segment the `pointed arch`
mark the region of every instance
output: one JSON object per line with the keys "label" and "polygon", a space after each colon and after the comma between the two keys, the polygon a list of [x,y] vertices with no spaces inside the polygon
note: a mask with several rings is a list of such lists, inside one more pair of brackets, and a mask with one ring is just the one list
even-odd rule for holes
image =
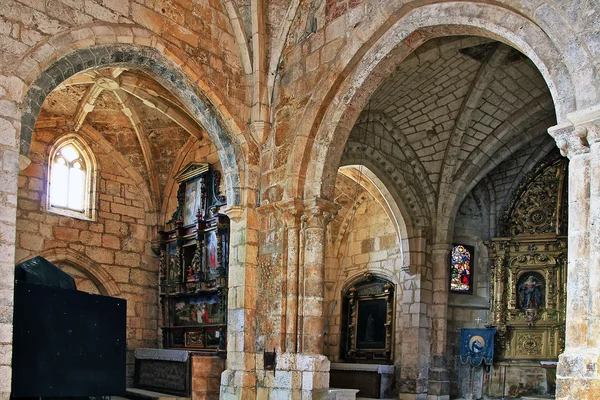
{"label": "pointed arch", "polygon": [[[85,255],[68,248],[54,248],[42,252],[38,255],[55,264],[65,263],[79,270],[97,286],[101,294],[114,297],[121,297],[121,292],[118,285],[113,277],[97,263]],[[32,257],[27,257],[18,261],[17,264],[27,260]]]}
{"label": "pointed arch", "polygon": [[46,196],[46,209],[50,212],[80,219],[96,220],[96,194],[98,167],[94,154],[84,138],[76,134],[68,134],[57,139],[51,147],[48,162],[48,173]]}
{"label": "pointed arch", "polygon": [[[217,149],[224,171],[228,202],[232,206],[238,206],[242,203],[246,163],[244,152],[257,150],[254,144],[248,141],[221,99],[194,71],[194,61],[179,58],[150,33],[146,32],[147,36],[133,42],[144,44],[117,43],[115,37],[109,36],[101,40],[97,38],[98,43],[105,43],[82,48],[77,42],[71,42],[68,46],[56,44],[59,58],[46,60],[39,63],[29,56],[17,70],[22,80],[30,85],[23,98],[24,110],[21,119],[20,144],[20,154],[27,156],[36,119],[47,95],[66,79],[90,68],[103,67],[124,67],[142,70],[175,95],[185,106],[205,130]],[[41,66],[43,70],[28,70],[23,67],[34,63]],[[60,43],[62,34],[51,40]]]}

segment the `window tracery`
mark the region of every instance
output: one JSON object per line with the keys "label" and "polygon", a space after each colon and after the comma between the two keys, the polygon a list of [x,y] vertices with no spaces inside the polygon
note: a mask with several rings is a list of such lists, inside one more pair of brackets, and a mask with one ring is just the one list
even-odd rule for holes
{"label": "window tracery", "polygon": [[47,206],[49,211],[77,218],[93,219],[94,177],[94,164],[92,154],[84,143],[75,136],[68,136],[56,143],[51,152],[49,162]]}

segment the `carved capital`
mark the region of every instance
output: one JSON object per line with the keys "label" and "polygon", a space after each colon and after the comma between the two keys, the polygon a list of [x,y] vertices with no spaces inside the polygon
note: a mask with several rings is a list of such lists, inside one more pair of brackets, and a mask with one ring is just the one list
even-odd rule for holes
{"label": "carved capital", "polygon": [[301,220],[305,222],[307,228],[319,228],[324,229],[327,225],[336,215],[340,208],[339,204],[320,198],[316,198],[304,202],[304,213]]}
{"label": "carved capital", "polygon": [[304,211],[304,205],[300,199],[292,199],[288,200],[284,200],[272,204],[278,210],[279,210],[283,217],[286,227],[293,227],[299,225]]}
{"label": "carved capital", "polygon": [[562,155],[571,158],[577,155],[588,153],[591,145],[600,141],[600,105],[596,105],[591,107],[571,113],[566,116],[569,122],[554,126],[548,129],[549,134],[554,138],[560,150]]}
{"label": "carved capital", "polygon": [[264,121],[255,121],[251,123],[250,128],[252,135],[258,140],[260,144],[264,144],[269,136],[271,129],[271,123]]}
{"label": "carved capital", "polygon": [[558,148],[559,148],[562,155],[571,158],[577,155],[584,154],[589,152],[589,144],[587,140],[587,131],[583,128],[576,129],[572,124],[568,123],[565,124],[557,125],[548,129],[548,133],[555,139]]}
{"label": "carved capital", "polygon": [[244,208],[240,206],[232,206],[225,208],[221,208],[220,211],[229,217],[231,221],[237,223],[241,221],[244,212]]}
{"label": "carved capital", "polygon": [[20,154],[18,157],[18,165],[19,171],[22,171],[28,167],[31,163],[31,159],[25,156]]}

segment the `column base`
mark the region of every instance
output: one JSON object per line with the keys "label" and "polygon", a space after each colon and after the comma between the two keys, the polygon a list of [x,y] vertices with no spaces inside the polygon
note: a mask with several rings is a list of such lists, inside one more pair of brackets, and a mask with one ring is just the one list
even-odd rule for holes
{"label": "column base", "polygon": [[259,352],[256,356],[256,372],[244,371],[229,369],[225,370],[221,376],[220,399],[233,400],[278,399],[303,400],[328,400],[330,361],[323,355],[296,353],[286,353],[278,354],[276,358],[276,367],[275,371],[262,369],[263,365],[263,354]]}
{"label": "column base", "polygon": [[[282,353],[277,356],[276,371],[260,370],[257,371],[257,377],[261,386],[257,390],[257,399],[325,400],[328,399],[329,379],[330,361],[323,355],[308,354],[298,353]],[[257,366],[262,365],[257,362]]]}
{"label": "column base", "polygon": [[432,365],[429,371],[428,379],[428,399],[439,399],[444,400],[449,399],[450,389],[449,373],[446,367],[446,359],[442,356],[432,356]]}
{"label": "column base", "polygon": [[578,348],[576,349],[569,349],[559,356],[559,361],[557,369],[557,384],[556,399],[572,399],[585,400],[600,399],[600,372],[599,368],[600,360],[600,349],[592,348]]}
{"label": "column base", "polygon": [[257,399],[256,394],[256,374],[253,372],[228,369],[221,374],[220,399],[223,400],[253,400]]}

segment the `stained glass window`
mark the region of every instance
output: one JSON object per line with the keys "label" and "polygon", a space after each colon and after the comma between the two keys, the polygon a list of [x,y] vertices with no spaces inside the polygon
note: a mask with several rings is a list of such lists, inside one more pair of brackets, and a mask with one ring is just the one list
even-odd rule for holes
{"label": "stained glass window", "polygon": [[473,249],[471,246],[461,245],[455,245],[452,249],[451,258],[450,275],[450,290],[454,292],[463,293],[472,293],[473,285]]}
{"label": "stained glass window", "polygon": [[91,160],[78,140],[70,139],[58,144],[53,150],[50,160],[49,176],[48,205],[49,210],[71,216],[88,218],[91,216],[90,203],[92,184],[92,176]]}

